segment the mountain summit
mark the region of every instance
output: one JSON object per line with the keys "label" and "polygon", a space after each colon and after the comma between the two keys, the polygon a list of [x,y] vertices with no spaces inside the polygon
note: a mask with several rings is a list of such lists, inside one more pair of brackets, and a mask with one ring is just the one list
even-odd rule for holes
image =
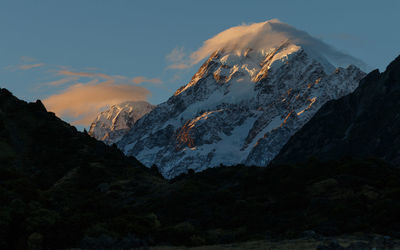
{"label": "mountain summit", "polygon": [[359,80],[365,75],[360,69],[353,65],[342,68],[338,62],[357,61],[351,57],[342,54],[329,46],[305,33],[276,20],[267,22],[231,28],[206,41],[203,46],[190,57],[195,61],[208,51],[214,51],[188,84],[178,89],[168,101],[159,105],[151,112],[137,122],[129,132],[119,141],[118,146],[128,155],[133,155],[147,166],[156,164],[164,176],[171,178],[192,169],[199,171],[222,164],[227,165],[240,164],[264,166],[271,161],[293,134],[305,124],[326,101],[336,99],[353,91],[358,85]]}
{"label": "mountain summit", "polygon": [[140,101],[136,102],[130,101],[132,102],[126,102],[116,105],[111,106],[111,108],[100,113],[93,122],[90,127],[89,134],[96,139],[101,140],[110,145],[120,140],[123,135],[132,127],[134,123],[144,115],[150,112],[155,107],[149,103],[144,101]]}
{"label": "mountain summit", "polygon": [[[333,70],[338,66],[345,67],[352,64],[364,68],[365,64],[361,61],[351,56],[341,52],[320,40],[313,37],[306,32],[297,29],[285,23],[281,22],[277,19],[273,19],[268,21],[246,25],[242,25],[230,28],[205,41],[202,47],[190,55],[190,60],[192,65],[197,63],[207,58],[216,51],[223,49],[225,53],[241,54],[246,53],[250,49],[262,52],[267,52],[278,48],[286,41],[296,45],[306,50],[307,54],[313,57],[322,64],[329,72]],[[172,65],[178,68],[184,65]]]}

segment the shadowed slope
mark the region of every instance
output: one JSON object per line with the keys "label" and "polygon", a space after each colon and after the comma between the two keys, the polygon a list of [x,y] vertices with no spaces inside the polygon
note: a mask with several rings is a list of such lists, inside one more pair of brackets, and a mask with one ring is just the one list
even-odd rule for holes
{"label": "shadowed slope", "polygon": [[306,125],[293,136],[280,152],[274,161],[281,163],[304,161],[313,155],[322,160],[336,159],[345,156],[368,157],[372,156],[381,158],[397,165],[400,161],[400,56],[392,62],[382,74],[377,70],[371,72],[360,82],[360,86],[351,94],[339,99],[326,103]]}

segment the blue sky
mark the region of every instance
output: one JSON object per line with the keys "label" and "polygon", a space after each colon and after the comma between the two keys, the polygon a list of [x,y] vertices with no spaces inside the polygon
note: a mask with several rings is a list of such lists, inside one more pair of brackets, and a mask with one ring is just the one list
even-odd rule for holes
{"label": "blue sky", "polygon": [[[76,84],[97,84],[111,80],[114,85],[134,85],[134,88],[122,88],[117,91],[135,94],[155,104],[165,101],[178,88],[188,82],[193,74],[197,71],[198,65],[182,70],[168,69],[170,62],[166,58],[175,48],[190,53],[201,47],[203,42],[227,28],[245,23],[260,22],[275,18],[303,30],[343,51],[364,61],[371,69],[378,68],[382,70],[400,53],[400,32],[398,32],[400,1],[265,1],[124,1],[120,0],[110,1],[91,0],[79,1],[15,1],[1,0],[0,5],[0,86],[8,88],[18,97],[26,100],[45,99],[57,94]],[[68,119],[74,114],[66,113],[64,118]],[[103,89],[103,96],[109,91],[108,87]]]}

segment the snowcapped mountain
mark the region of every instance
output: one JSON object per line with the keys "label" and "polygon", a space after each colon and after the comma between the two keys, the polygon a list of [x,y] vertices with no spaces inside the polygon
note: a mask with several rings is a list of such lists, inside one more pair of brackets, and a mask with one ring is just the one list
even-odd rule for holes
{"label": "snowcapped mountain", "polygon": [[111,108],[107,110],[100,113],[90,127],[89,134],[96,139],[101,140],[110,145],[119,141],[124,134],[133,126],[136,121],[146,114],[152,110],[156,107],[147,102],[141,101],[139,102],[126,102],[116,105],[111,106]]}
{"label": "snowcapped mountain", "polygon": [[[324,103],[352,92],[358,85],[359,80],[365,75],[360,69],[352,65],[345,68],[339,67],[330,58],[338,58],[338,52],[329,46],[305,33],[276,20],[241,27],[238,31],[232,28],[205,42],[204,46],[193,55],[199,55],[205,50],[214,49],[213,40],[217,38],[219,47],[200,68],[189,83],[176,91],[168,101],[159,105],[150,113],[138,121],[128,133],[118,142],[118,146],[128,155],[133,155],[148,167],[156,163],[164,177],[171,178],[192,169],[199,171],[222,164],[227,165],[239,164],[264,166],[270,162],[294,133],[308,121]],[[340,59],[346,59],[344,54]],[[235,35],[239,31],[240,36]]]}

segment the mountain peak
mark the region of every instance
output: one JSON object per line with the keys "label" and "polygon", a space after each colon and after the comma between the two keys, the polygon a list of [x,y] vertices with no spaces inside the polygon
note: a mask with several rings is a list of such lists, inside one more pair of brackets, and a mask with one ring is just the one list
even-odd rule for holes
{"label": "mountain peak", "polygon": [[143,101],[129,101],[111,106],[110,109],[104,111],[100,113],[92,123],[88,134],[99,140],[103,140],[106,144],[112,144],[119,140],[125,132],[129,130],[137,120],[154,109],[154,106],[147,102]]}
{"label": "mountain peak", "polygon": [[203,46],[191,55],[191,59],[196,63],[211,55],[217,51],[222,52],[225,54],[245,55],[250,51],[255,51],[260,53],[266,55],[279,48],[284,44],[291,44],[302,48],[306,51],[308,55],[321,62],[323,61],[330,69],[338,67],[346,67],[351,64],[364,68],[364,63],[357,59],[349,55],[342,53],[329,45],[305,32],[287,24],[282,22],[277,19],[273,19],[263,22],[255,23],[236,26],[223,31],[204,42]]}
{"label": "mountain peak", "polygon": [[349,66],[353,65],[359,68],[365,68],[365,64],[361,61],[351,56],[338,51],[334,48],[320,40],[311,36],[307,32],[299,30],[294,27],[282,22],[277,19],[273,19],[263,22],[250,24],[246,24],[230,28],[205,41],[202,47],[195,52],[191,54],[191,59],[195,64],[208,57],[198,71],[187,85],[183,86],[176,91],[174,96],[179,95],[193,86],[209,72],[214,72],[214,78],[220,84],[229,82],[236,77],[238,81],[251,82],[257,82],[266,77],[273,67],[278,68],[284,64],[289,64],[289,58],[301,55],[310,61],[313,60],[318,62],[325,74],[329,74],[341,67],[347,68]]}

